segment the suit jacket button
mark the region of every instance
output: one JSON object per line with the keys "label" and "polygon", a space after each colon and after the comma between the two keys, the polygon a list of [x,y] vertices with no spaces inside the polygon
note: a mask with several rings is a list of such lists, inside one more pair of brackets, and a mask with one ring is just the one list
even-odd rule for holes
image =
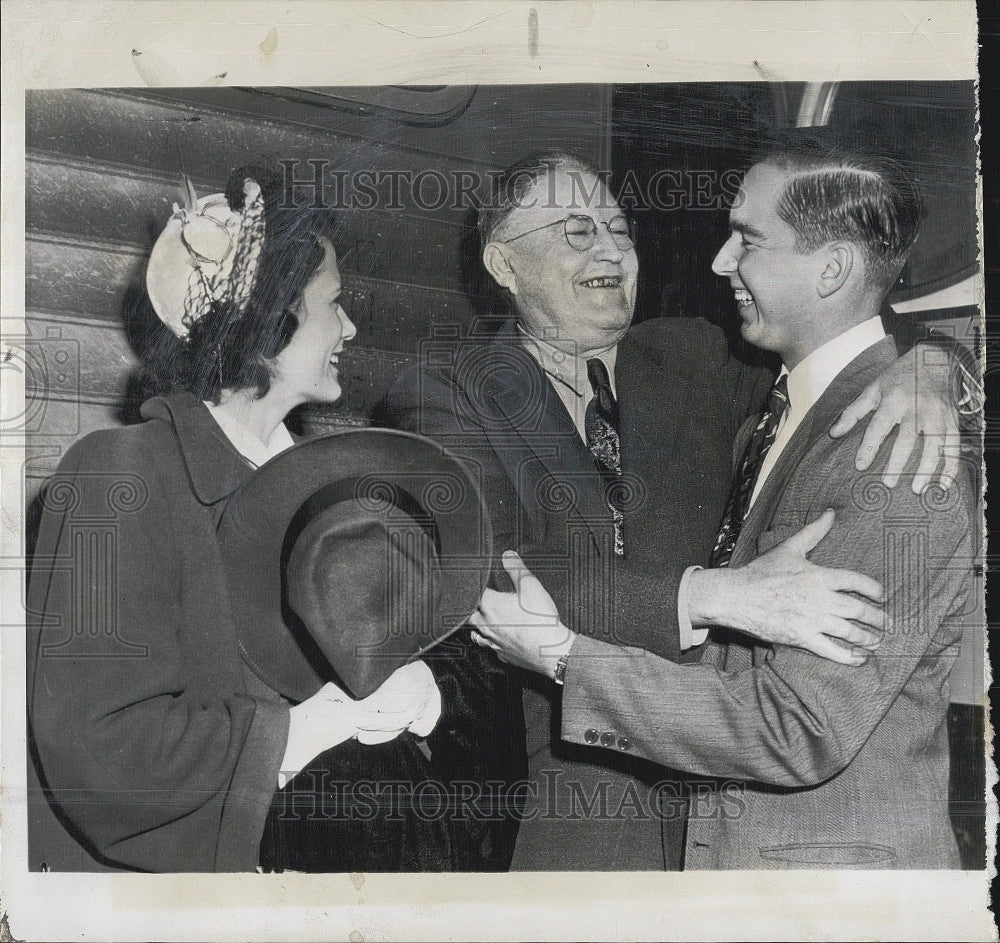
{"label": "suit jacket button", "polygon": [[597,730],[590,728],[585,731],[584,736],[585,741],[589,744],[596,744],[599,738]]}
{"label": "suit jacket button", "polygon": [[621,750],[626,751],[630,749],[632,744],[629,738],[625,736],[621,736],[618,740],[618,746]]}
{"label": "suit jacket button", "polygon": [[609,732],[605,732],[605,733],[601,735],[601,742],[602,746],[607,747],[613,746],[615,742],[615,738],[613,734]]}

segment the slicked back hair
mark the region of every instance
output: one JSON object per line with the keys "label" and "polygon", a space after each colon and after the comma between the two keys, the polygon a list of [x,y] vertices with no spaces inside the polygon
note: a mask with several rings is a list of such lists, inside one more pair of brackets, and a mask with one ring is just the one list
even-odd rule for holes
{"label": "slicked back hair", "polygon": [[867,266],[869,284],[886,295],[896,282],[917,237],[924,206],[919,190],[901,164],[893,159],[874,156],[812,131],[773,141],[761,154],[758,162],[779,168],[790,175],[777,208],[778,215],[797,232],[799,251],[812,251],[831,241],[845,240],[861,247]]}
{"label": "slicked back hair", "polygon": [[557,170],[566,170],[589,174],[599,179],[604,179],[599,170],[586,159],[570,151],[558,149],[546,149],[529,154],[509,166],[496,178],[490,203],[480,208],[478,216],[478,229],[482,248],[495,238],[514,210],[520,206],[525,197],[538,181]]}

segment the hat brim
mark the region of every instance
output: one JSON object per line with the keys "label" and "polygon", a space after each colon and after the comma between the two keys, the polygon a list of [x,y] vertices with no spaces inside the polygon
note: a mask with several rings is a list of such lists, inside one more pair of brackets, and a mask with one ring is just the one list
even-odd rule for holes
{"label": "hat brim", "polygon": [[220,521],[218,535],[241,652],[248,665],[268,686],[297,703],[315,694],[326,681],[340,681],[335,665],[331,666],[288,605],[283,588],[283,554],[288,526],[310,495],[341,480],[366,480],[377,493],[380,484],[408,491],[434,518],[440,539],[441,599],[439,624],[428,640],[413,652],[395,652],[385,660],[385,674],[420,655],[464,624],[476,607],[489,579],[493,547],[489,516],[476,485],[460,462],[431,440],[409,433],[378,429],[360,429],[325,436],[296,445],[267,462],[231,498]]}

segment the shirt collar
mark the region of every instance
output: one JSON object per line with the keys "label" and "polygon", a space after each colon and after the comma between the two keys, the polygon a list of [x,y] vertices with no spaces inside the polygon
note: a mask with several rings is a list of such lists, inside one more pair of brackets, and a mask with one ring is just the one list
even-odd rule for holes
{"label": "shirt collar", "polygon": [[206,408],[236,450],[256,468],[295,444],[287,428],[283,423],[279,423],[266,444],[262,442],[248,430],[247,426],[241,422],[238,416],[220,406],[205,401]]}
{"label": "shirt collar", "polygon": [[538,362],[544,372],[557,382],[572,391],[576,396],[589,398],[593,395],[588,378],[587,361],[596,357],[604,363],[608,370],[613,393],[615,393],[615,369],[617,345],[583,358],[570,354],[527,332],[519,322],[516,329],[521,344]]}
{"label": "shirt collar", "polygon": [[787,374],[789,410],[803,416],[820,398],[836,377],[860,354],[886,336],[880,317],[876,316],[859,324],[826,343],[808,355],[789,372],[783,364],[780,375]]}

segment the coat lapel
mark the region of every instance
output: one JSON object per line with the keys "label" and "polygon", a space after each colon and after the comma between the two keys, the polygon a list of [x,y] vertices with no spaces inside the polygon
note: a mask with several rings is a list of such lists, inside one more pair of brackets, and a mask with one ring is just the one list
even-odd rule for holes
{"label": "coat lapel", "polygon": [[731,561],[732,566],[744,565],[757,556],[758,540],[773,518],[785,488],[802,460],[820,436],[829,436],[828,430],[845,407],[855,399],[866,385],[885,371],[897,358],[891,338],[886,338],[865,350],[840,373],[805,416],[774,465],[741,529]]}
{"label": "coat lapel", "polygon": [[[530,487],[540,484],[538,475],[531,474],[529,483],[523,478],[535,462],[556,482],[566,485],[566,496],[573,509],[586,524],[599,545],[611,524],[611,517],[604,495],[603,484],[592,455],[582,440],[571,417],[535,358],[521,344],[513,324],[509,321],[492,342],[505,369],[491,371],[485,382],[484,396],[506,420],[507,428],[501,433],[503,441],[495,441],[495,450],[504,462],[519,494],[523,495],[526,484]],[[516,434],[517,444],[511,441],[510,431]]]}

